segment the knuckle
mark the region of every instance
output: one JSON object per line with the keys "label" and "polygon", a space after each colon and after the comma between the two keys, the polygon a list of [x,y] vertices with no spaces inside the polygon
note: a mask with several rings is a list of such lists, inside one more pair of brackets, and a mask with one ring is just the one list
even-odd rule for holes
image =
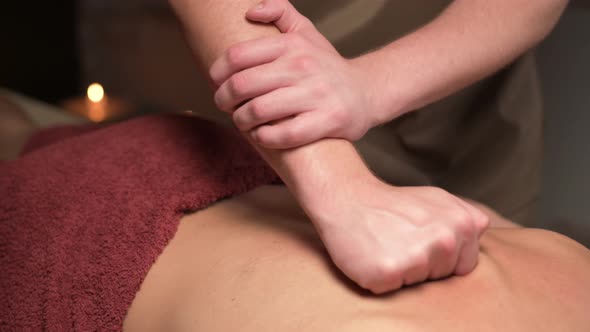
{"label": "knuckle", "polygon": [[331,113],[331,119],[334,124],[339,127],[342,127],[348,123],[348,114],[345,109],[346,108],[339,106],[341,107],[335,107]]}
{"label": "knuckle", "polygon": [[447,228],[440,228],[437,232],[436,239],[434,245],[434,250],[436,250],[444,256],[448,256],[452,255],[456,251],[458,243],[456,236],[454,232]]}
{"label": "knuckle", "polygon": [[258,99],[254,99],[256,100],[251,101],[249,109],[250,111],[250,115],[251,119],[255,122],[259,122],[263,119],[266,112],[266,105]]}
{"label": "knuckle", "polygon": [[263,126],[263,127],[257,129],[256,131],[257,137],[257,141],[261,144],[267,146],[275,146],[277,145],[274,139],[273,140],[272,132],[267,127]]}
{"label": "knuckle", "polygon": [[422,244],[416,244],[408,249],[407,256],[404,260],[402,266],[398,269],[402,275],[405,275],[412,271],[420,271],[425,269],[430,265],[430,260],[431,248]]}
{"label": "knuckle", "polygon": [[234,74],[230,79],[228,83],[228,86],[230,94],[234,97],[238,97],[244,94],[246,90],[248,82],[247,81],[243,74],[237,73],[239,74]]}
{"label": "knuckle", "polygon": [[375,267],[378,275],[378,279],[383,280],[393,280],[399,278],[400,274],[399,269],[397,265],[393,260],[386,259],[378,262]]}
{"label": "knuckle", "polygon": [[461,209],[455,209],[457,210],[452,213],[452,218],[460,225],[464,228],[471,224],[472,219],[470,214],[464,209],[460,208]]}
{"label": "knuckle", "polygon": [[354,136],[355,126],[348,111],[345,107],[341,107],[337,106],[338,107],[334,107],[330,113],[330,122],[333,126],[334,130],[340,133],[352,133],[354,134],[349,136]]}
{"label": "knuckle", "polygon": [[424,250],[421,250],[414,253],[411,258],[412,260],[412,266],[416,268],[422,269],[428,266],[429,264],[429,257],[428,253]]}
{"label": "knuckle", "polygon": [[238,46],[231,46],[226,52],[226,60],[229,66],[234,69],[240,67],[241,62],[243,53],[242,47]]}
{"label": "knuckle", "polygon": [[462,212],[457,212],[454,217],[454,218],[456,222],[456,227],[459,233],[466,237],[471,237],[475,235],[475,227],[471,217],[466,211],[460,211]]}
{"label": "knuckle", "polygon": [[331,88],[329,84],[324,81],[320,81],[314,84],[312,89],[313,97],[322,98],[327,96],[330,94]]}
{"label": "knuckle", "polygon": [[472,210],[474,226],[475,226],[477,231],[480,232],[486,230],[489,226],[490,221],[490,217],[489,215],[478,208],[474,207],[474,209]]}
{"label": "knuckle", "polygon": [[317,59],[310,55],[302,55],[293,59],[293,66],[295,70],[304,72],[308,73],[316,71],[318,69],[317,60]]}
{"label": "knuckle", "polygon": [[429,222],[431,218],[431,214],[429,210],[424,207],[420,206],[418,206],[411,210],[412,215],[415,220],[419,223],[423,225]]}
{"label": "knuckle", "polygon": [[487,230],[490,225],[490,218],[488,215],[484,214],[483,213],[479,220],[479,226],[481,230]]}

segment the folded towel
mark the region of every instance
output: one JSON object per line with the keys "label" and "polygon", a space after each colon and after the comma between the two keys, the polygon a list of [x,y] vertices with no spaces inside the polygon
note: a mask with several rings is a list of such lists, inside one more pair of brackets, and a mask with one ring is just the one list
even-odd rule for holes
{"label": "folded towel", "polygon": [[45,131],[36,136],[28,146],[27,151],[19,160],[0,164],[0,330],[100,331],[121,330],[126,312],[150,267],[175,233],[180,219],[184,213],[201,209],[222,198],[241,193],[263,184],[274,182],[278,177],[237,133],[198,119],[167,115],[140,118],[105,127],[65,127]]}

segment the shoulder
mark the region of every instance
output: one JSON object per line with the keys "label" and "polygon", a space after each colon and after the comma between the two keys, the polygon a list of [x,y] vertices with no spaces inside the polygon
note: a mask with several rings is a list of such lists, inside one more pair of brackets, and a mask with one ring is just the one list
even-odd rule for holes
{"label": "shoulder", "polygon": [[486,245],[490,248],[488,254],[492,260],[496,262],[501,273],[510,277],[508,278],[515,289],[526,291],[530,294],[542,295],[549,299],[567,299],[568,306],[585,305],[590,304],[590,289],[587,285],[590,278],[590,250],[577,242],[561,234],[547,230],[546,229],[492,229],[486,239],[482,239],[483,249]]}
{"label": "shoulder", "polygon": [[548,230],[542,229],[525,228],[514,230],[504,236],[514,246],[518,246],[528,251],[536,251],[546,256],[562,259],[573,258],[585,260],[590,265],[590,250],[574,240],[564,235]]}

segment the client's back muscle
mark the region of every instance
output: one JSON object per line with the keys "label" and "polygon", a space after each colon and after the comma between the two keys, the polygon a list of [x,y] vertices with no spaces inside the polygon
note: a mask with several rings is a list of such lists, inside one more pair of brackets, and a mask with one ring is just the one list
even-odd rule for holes
{"label": "client's back muscle", "polygon": [[242,196],[226,201],[184,218],[176,235],[148,274],[129,312],[124,327],[129,330],[244,331],[489,331],[581,331],[588,325],[583,306],[590,303],[590,292],[581,283],[590,279],[590,254],[576,244],[549,232],[513,229],[489,231],[482,240],[482,251],[479,267],[469,276],[428,283],[379,297],[363,292],[349,282],[332,267],[313,228],[286,191],[278,187],[263,187]]}

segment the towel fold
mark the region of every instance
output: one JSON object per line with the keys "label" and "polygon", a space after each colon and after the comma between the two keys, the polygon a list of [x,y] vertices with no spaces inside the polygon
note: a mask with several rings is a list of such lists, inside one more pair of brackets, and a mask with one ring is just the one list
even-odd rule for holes
{"label": "towel fold", "polygon": [[276,174],[268,166],[236,132],[199,119],[168,115],[160,115],[135,119],[106,127],[65,127],[47,130],[34,137],[19,160],[0,164],[0,330],[100,331],[121,330],[126,313],[150,267],[176,232],[179,220],[185,212],[201,209],[216,201],[277,180]]}

